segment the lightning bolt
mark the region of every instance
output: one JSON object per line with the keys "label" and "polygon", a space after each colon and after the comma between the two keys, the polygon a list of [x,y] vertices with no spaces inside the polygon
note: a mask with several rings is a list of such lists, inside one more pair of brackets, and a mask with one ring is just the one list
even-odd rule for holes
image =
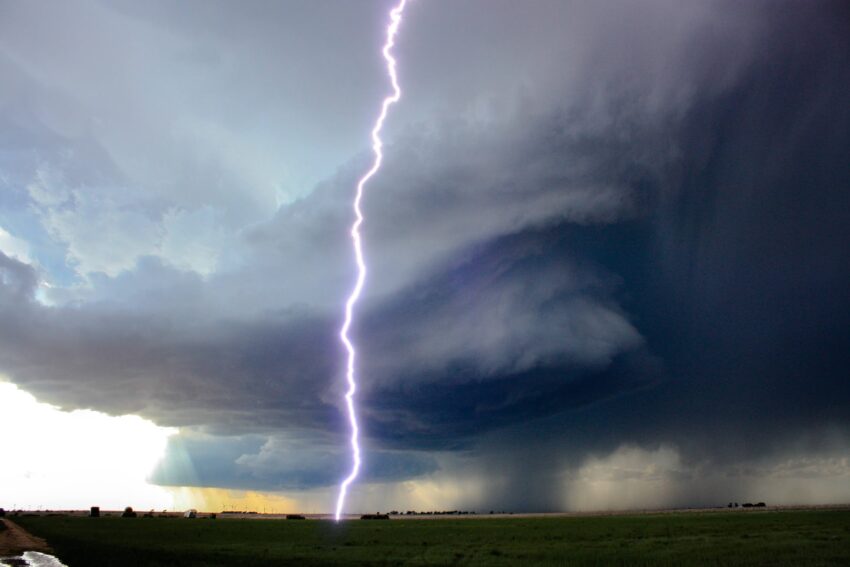
{"label": "lightning bolt", "polygon": [[391,95],[384,98],[379,115],[371,131],[372,147],[374,158],[372,167],[361,177],[357,184],[353,207],[355,219],[350,231],[357,267],[357,277],[355,285],[345,304],[345,319],[338,335],[347,352],[347,366],[346,377],[348,388],[345,397],[351,429],[350,441],[353,461],[350,474],[341,482],[336,506],[335,519],[340,520],[349,486],[357,478],[361,464],[361,452],[359,444],[359,428],[354,400],[357,384],[355,367],[356,357],[356,348],[349,334],[353,319],[353,311],[364,287],[367,271],[363,253],[360,229],[364,219],[360,205],[366,184],[379,170],[383,161],[382,142],[380,134],[390,106],[400,100],[401,92],[396,75],[396,61],[391,52],[395,44],[395,40],[407,0],[400,0],[398,4],[389,12],[390,20],[387,27],[386,40],[382,52],[393,91]]}

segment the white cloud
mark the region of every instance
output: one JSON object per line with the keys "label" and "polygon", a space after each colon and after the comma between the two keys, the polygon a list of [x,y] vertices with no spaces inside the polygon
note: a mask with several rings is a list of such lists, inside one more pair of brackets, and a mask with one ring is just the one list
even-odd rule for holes
{"label": "white cloud", "polygon": [[220,213],[208,205],[191,211],[173,206],[163,210],[156,202],[142,200],[134,191],[121,187],[68,187],[62,172],[54,167],[44,164],[36,171],[34,180],[27,186],[28,194],[45,230],[57,241],[67,245],[67,262],[81,275],[99,273],[113,277],[136,267],[137,261],[144,256],[158,256],[179,269],[191,270],[207,276],[215,270],[221,249],[226,240],[227,230],[222,226]]}
{"label": "white cloud", "polygon": [[30,253],[30,248],[27,242],[12,235],[0,226],[0,251],[8,256],[16,259],[22,262],[31,264],[32,260]]}
{"label": "white cloud", "polygon": [[80,274],[103,273],[112,277],[134,267],[138,257],[156,253],[161,238],[159,224],[149,214],[121,203],[105,192],[99,194],[92,191],[75,190],[70,192],[70,199],[59,206],[50,206],[42,210],[42,221],[46,230],[56,239],[67,244],[67,260]]}
{"label": "white cloud", "polygon": [[215,271],[221,251],[226,242],[226,232],[218,223],[218,217],[212,208],[206,207],[194,211],[190,211],[174,208],[168,210],[162,217],[162,242],[157,254],[174,266],[186,270],[192,270],[204,275],[208,275]]}

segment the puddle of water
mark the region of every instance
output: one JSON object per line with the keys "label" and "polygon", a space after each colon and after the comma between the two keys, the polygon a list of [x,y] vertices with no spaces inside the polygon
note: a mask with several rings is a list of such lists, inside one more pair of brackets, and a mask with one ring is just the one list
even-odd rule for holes
{"label": "puddle of water", "polygon": [[68,567],[55,557],[51,555],[33,551],[27,551],[21,556],[16,557],[0,558],[0,567]]}

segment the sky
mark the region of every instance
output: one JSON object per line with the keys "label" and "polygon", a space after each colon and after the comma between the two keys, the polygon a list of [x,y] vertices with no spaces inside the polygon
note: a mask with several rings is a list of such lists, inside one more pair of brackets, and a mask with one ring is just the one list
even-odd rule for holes
{"label": "sky", "polygon": [[[850,105],[850,13],[842,2],[410,0],[396,42],[402,96],[386,123],[384,166],[366,190],[363,233],[369,276],[353,332],[361,353],[358,399],[365,451],[364,473],[349,495],[350,511],[441,509],[545,511],[724,505],[728,502],[809,503],[850,502]],[[49,4],[0,0],[0,409],[14,419],[18,455],[5,470],[0,506],[87,507],[95,501],[146,508],[229,506],[328,513],[348,466],[342,347],[336,335],[355,268],[347,235],[354,185],[371,162],[368,133],[388,87],[380,54],[390,2],[224,1],[148,2],[84,0]],[[121,479],[108,493],[94,478]],[[103,464],[133,461],[129,470]]]}

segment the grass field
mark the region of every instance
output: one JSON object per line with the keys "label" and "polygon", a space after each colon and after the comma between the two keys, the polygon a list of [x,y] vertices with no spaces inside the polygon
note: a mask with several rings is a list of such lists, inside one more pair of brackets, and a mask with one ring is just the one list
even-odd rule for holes
{"label": "grass field", "polygon": [[34,534],[46,538],[69,567],[101,566],[338,565],[589,565],[850,565],[850,510],[796,510],[687,513],[573,517],[365,521],[354,520],[337,524],[328,521],[150,518],[21,517],[12,519]]}

